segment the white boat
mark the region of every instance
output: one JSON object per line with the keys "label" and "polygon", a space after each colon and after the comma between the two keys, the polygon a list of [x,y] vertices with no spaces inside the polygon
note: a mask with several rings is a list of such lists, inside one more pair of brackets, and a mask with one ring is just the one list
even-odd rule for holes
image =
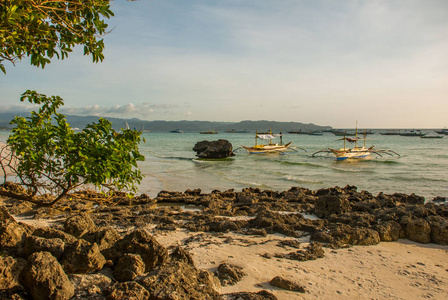
{"label": "white boat", "polygon": [[[292,142],[285,144],[282,143],[282,133],[278,134],[272,134],[271,129],[268,133],[258,134],[260,133],[256,132],[255,141],[255,146],[241,146],[245,149],[251,154],[277,153],[281,153],[290,150],[290,145],[291,147]],[[258,138],[266,140],[269,140],[269,144],[257,144]],[[272,143],[272,140],[276,138],[280,138],[280,143]]]}

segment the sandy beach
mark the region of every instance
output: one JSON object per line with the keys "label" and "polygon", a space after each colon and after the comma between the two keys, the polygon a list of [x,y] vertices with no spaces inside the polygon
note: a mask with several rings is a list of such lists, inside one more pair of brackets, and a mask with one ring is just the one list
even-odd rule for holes
{"label": "sandy beach", "polygon": [[[10,200],[3,200],[5,207],[9,208],[16,222],[34,228],[49,227],[70,232],[66,222],[76,217],[79,228],[90,232],[84,238],[107,249],[116,247],[118,236],[108,247],[96,232],[102,228],[118,232],[121,238],[141,229],[154,238],[167,253],[172,253],[179,246],[190,255],[196,268],[214,275],[213,289],[225,300],[262,298],[235,298],[235,293],[244,292],[257,293],[264,290],[281,300],[296,299],[448,299],[448,246],[446,242],[446,223],[441,215],[446,215],[446,206],[431,204],[408,204],[412,202],[420,203],[421,199],[411,195],[392,195],[379,197],[351,203],[352,211],[343,213],[333,213],[326,219],[319,218],[313,213],[322,214],[320,205],[334,202],[340,204],[347,203],[344,197],[318,196],[324,192],[338,192],[360,196],[365,195],[350,187],[313,191],[313,205],[309,206],[309,190],[292,189],[286,194],[274,194],[266,199],[269,191],[247,190],[240,193],[226,192],[210,195],[191,190],[184,193],[162,192],[157,199],[141,198],[139,204],[124,203],[119,206],[95,205],[89,201],[61,204],[61,208],[77,209],[65,214],[54,214],[55,210],[29,210],[28,206],[21,206]],[[378,220],[401,212],[401,225],[393,220],[388,223],[402,228],[400,235],[406,234],[406,239],[401,237],[389,242],[384,241],[393,236],[393,227],[387,227],[379,221],[361,228],[358,224],[365,224],[374,215],[365,212],[361,213],[360,202],[370,206],[374,199],[386,208],[373,210]],[[245,274],[233,284],[224,283],[217,270],[224,262]],[[304,292],[292,291],[274,286],[270,281],[277,276],[303,287]],[[318,244],[323,254],[303,259],[290,255],[309,250],[316,240],[323,240]],[[409,239],[421,240],[423,232],[427,238],[431,235],[431,241],[420,243]],[[310,214],[290,213],[309,207]],[[299,202],[286,201],[294,192]],[[417,227],[425,220],[433,227]],[[429,215],[424,219],[407,219],[411,214],[413,218]],[[110,262],[106,268],[115,268],[115,262]],[[82,295],[85,290],[75,291],[75,295]],[[394,201],[395,208],[387,208]],[[189,205],[179,205],[179,200]],[[81,216],[80,211],[90,212]],[[200,202],[203,208],[198,210]],[[222,284],[217,283],[218,277]]]}
{"label": "sandy beach", "polygon": [[[242,267],[247,276],[235,285],[223,287],[220,293],[228,293],[244,291],[257,292],[263,289],[268,290],[281,299],[442,299],[448,299],[448,247],[434,244],[420,244],[405,239],[394,242],[385,242],[372,246],[355,246],[350,248],[334,250],[325,248],[325,257],[316,260],[301,262],[292,260],[275,258],[264,258],[262,254],[286,253],[295,249],[288,247],[278,245],[280,241],[291,239],[282,235],[270,235],[266,237],[249,237],[232,233],[217,235],[200,233],[194,234],[179,230],[174,233],[155,233],[156,239],[167,247],[175,245],[192,236],[199,236],[198,242],[189,243],[187,249],[192,255],[198,268],[214,271],[220,263],[225,262]],[[308,292],[302,293],[281,290],[270,285],[269,281],[277,275],[294,281],[304,286]]]}

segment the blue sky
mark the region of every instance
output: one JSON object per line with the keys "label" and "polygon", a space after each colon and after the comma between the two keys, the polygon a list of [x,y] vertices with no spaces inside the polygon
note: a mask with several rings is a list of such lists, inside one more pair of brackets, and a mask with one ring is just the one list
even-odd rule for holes
{"label": "blue sky", "polygon": [[30,88],[48,95],[59,95],[66,101],[63,112],[67,114],[94,115],[151,120],[192,120],[225,121],[258,120],[293,121],[345,128],[354,127],[356,120],[362,128],[440,128],[448,125],[448,0],[379,0],[375,1],[351,0],[330,1],[318,0],[220,0],[187,1],[153,0],[128,1],[116,0],[111,3],[115,16],[109,21],[111,32],[104,37],[106,46],[105,59],[102,63],[94,64],[89,56],[83,56],[81,46],[64,61],[54,60],[43,70],[30,66],[28,57],[14,66],[6,64],[7,76],[0,75],[0,109],[4,111],[18,109],[20,94]]}

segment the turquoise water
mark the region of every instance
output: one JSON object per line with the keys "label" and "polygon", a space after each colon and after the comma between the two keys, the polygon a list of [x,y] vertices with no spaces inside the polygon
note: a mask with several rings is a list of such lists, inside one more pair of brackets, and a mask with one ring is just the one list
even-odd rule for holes
{"label": "turquoise water", "polygon": [[[317,158],[309,157],[313,152],[331,147],[342,148],[342,144],[331,132],[320,136],[285,134],[283,139],[284,143],[292,141],[294,146],[306,148],[307,152],[302,152],[283,155],[278,154],[250,155],[243,151],[237,151],[237,155],[230,160],[220,161],[205,161],[195,159],[195,153],[192,149],[197,141],[225,139],[232,143],[235,149],[243,145],[254,145],[254,133],[221,133],[214,135],[202,135],[198,133],[174,134],[176,133],[142,133],[147,142],[140,145],[141,151],[146,157],[146,161],[139,164],[145,177],[140,185],[140,193],[145,193],[154,198],[160,190],[183,191],[187,189],[201,188],[205,193],[215,189],[223,191],[229,189],[241,190],[246,187],[284,191],[295,185],[315,190],[320,188],[336,186],[355,185],[360,190],[367,190],[375,195],[380,192],[391,193],[415,193],[429,200],[437,196],[448,197],[448,135],[441,139],[422,139],[418,137],[383,136],[378,133],[369,136],[367,146],[375,145],[376,149],[390,149],[402,155],[398,158],[392,157],[373,158],[364,160],[344,161],[336,161],[332,156]],[[0,141],[4,141],[8,134],[3,131],[0,135]]]}

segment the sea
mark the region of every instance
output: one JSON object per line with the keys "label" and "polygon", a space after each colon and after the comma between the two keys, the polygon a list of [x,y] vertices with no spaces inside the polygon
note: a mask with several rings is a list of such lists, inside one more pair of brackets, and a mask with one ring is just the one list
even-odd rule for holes
{"label": "sea", "polygon": [[[199,188],[204,192],[216,190],[225,191],[231,189],[238,191],[250,187],[266,190],[284,191],[294,187],[302,187],[314,190],[330,187],[352,185],[376,195],[381,192],[388,194],[398,193],[415,194],[422,196],[428,201],[436,197],[448,198],[448,135],[438,139],[429,139],[391,135],[380,135],[386,130],[375,130],[367,136],[366,147],[375,146],[376,149],[392,150],[401,156],[390,156],[386,154],[365,159],[338,161],[331,155],[313,158],[312,153],[330,148],[342,148],[343,144],[340,138],[329,132],[318,135],[292,134],[283,133],[283,143],[291,142],[296,151],[284,154],[248,154],[241,146],[253,146],[255,142],[255,132],[239,133],[220,132],[216,134],[205,135],[198,132],[182,133],[160,132],[143,132],[142,137],[146,140],[140,144],[140,151],[145,157],[145,161],[138,164],[144,176],[138,191],[154,198],[162,190],[182,192]],[[197,158],[193,148],[198,141],[224,139],[232,144],[236,155],[231,158],[223,160],[202,160]],[[10,133],[4,130],[0,135],[0,141],[4,142]],[[421,130],[429,134],[433,134],[432,130]]]}

